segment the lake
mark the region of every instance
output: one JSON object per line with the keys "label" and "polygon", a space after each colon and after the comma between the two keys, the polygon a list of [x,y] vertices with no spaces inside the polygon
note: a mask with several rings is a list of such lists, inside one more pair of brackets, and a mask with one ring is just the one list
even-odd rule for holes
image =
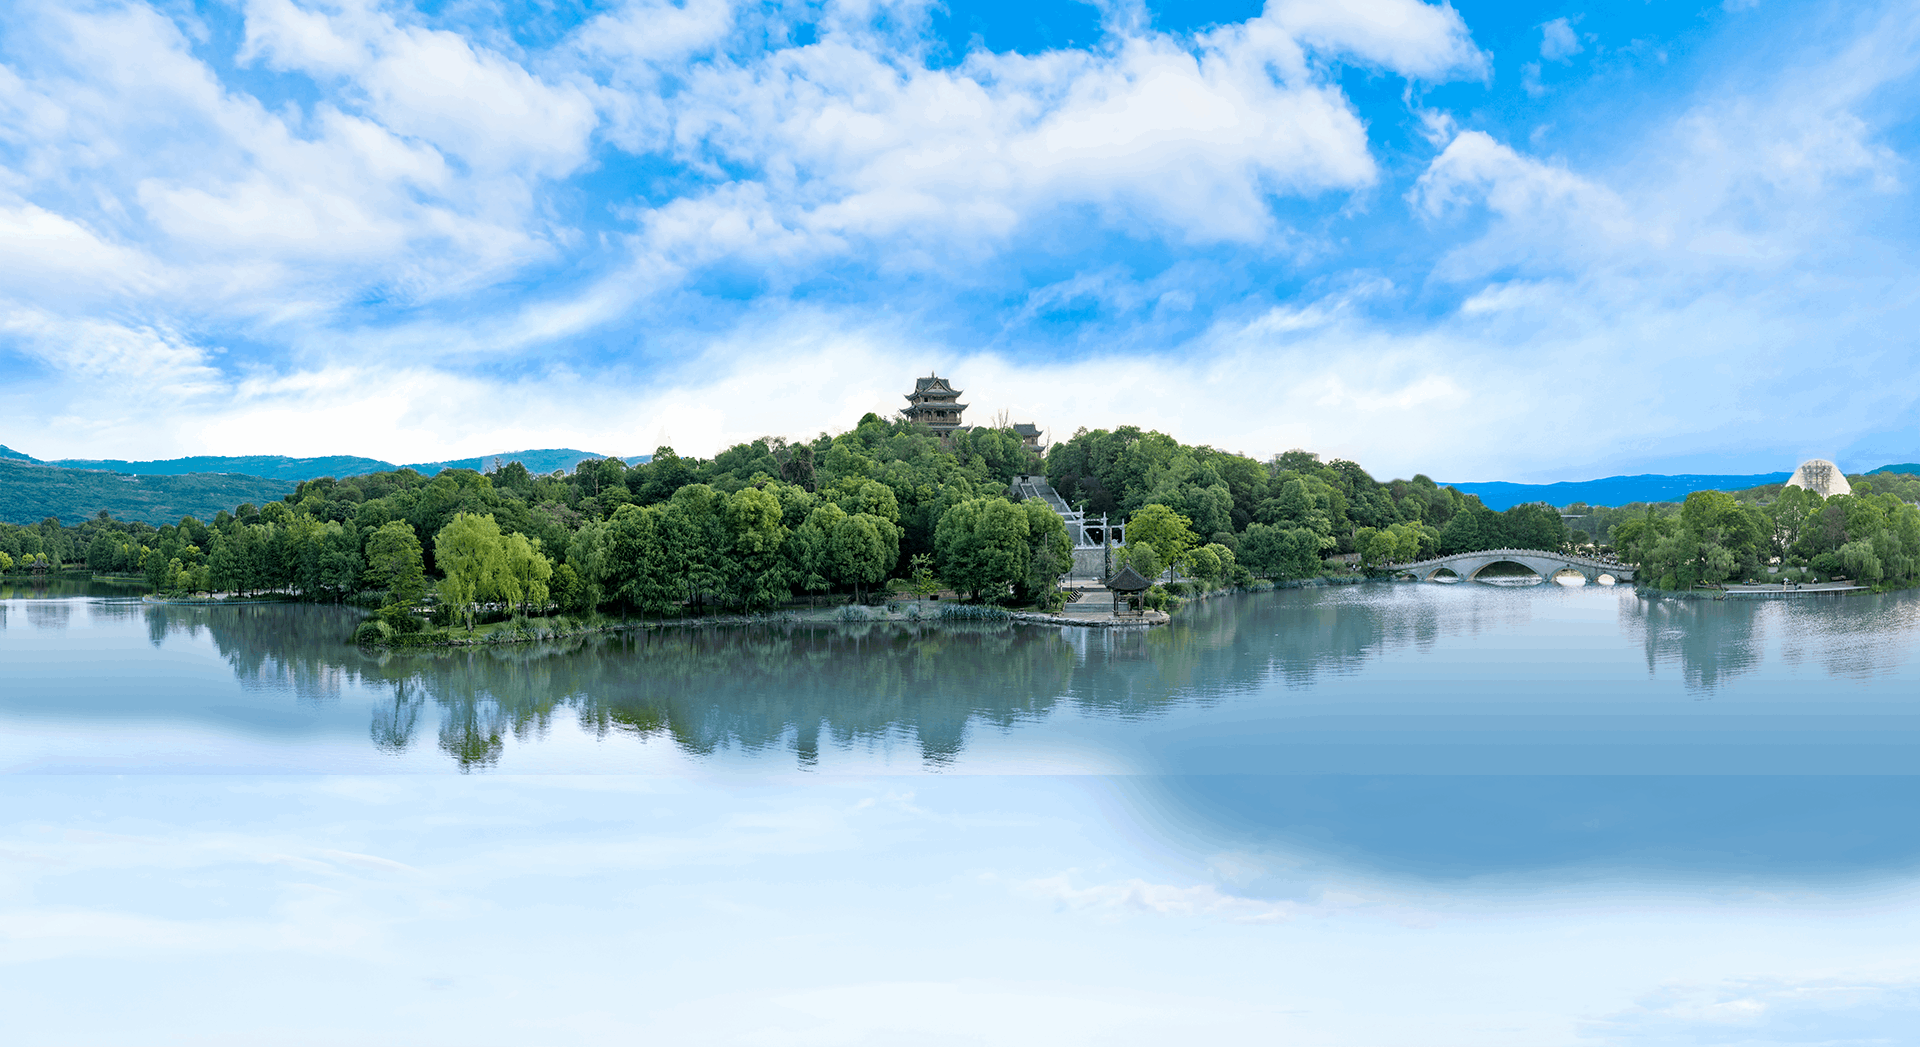
{"label": "lake", "polygon": [[0,586],[0,1007],[9,1042],[343,1043],[1094,1044],[1228,1043],[1478,1045],[1900,1043],[1920,1021],[1920,816],[1920,595],[1731,602],[1646,600],[1630,588],[1383,583],[1224,597],[1191,605],[1158,630],[1089,630],[979,623],[788,625],[625,632],[524,647],[374,654],[346,644],[359,613],[306,605],[154,606],[111,586]]}

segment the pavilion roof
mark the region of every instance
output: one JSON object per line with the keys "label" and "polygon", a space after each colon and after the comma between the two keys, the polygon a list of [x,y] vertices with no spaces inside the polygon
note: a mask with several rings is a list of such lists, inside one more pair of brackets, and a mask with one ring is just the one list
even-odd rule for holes
{"label": "pavilion roof", "polygon": [[1120,571],[1106,581],[1106,585],[1110,590],[1124,593],[1141,592],[1150,587],[1151,583],[1129,564],[1122,567]]}

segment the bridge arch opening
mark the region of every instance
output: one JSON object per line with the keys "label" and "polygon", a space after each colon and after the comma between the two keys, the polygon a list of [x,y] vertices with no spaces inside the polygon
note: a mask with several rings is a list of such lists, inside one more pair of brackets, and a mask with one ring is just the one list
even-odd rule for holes
{"label": "bridge arch opening", "polygon": [[1427,581],[1449,584],[1453,584],[1463,581],[1462,577],[1450,567],[1440,567],[1426,576]]}
{"label": "bridge arch opening", "polygon": [[1472,574],[1471,580],[1481,583],[1509,587],[1541,584],[1549,580],[1532,568],[1513,560],[1495,560],[1484,565]]}
{"label": "bridge arch opening", "polygon": [[1596,584],[1604,586],[1610,586],[1618,583],[1618,579],[1613,575],[1609,573],[1601,573],[1596,580]]}
{"label": "bridge arch opening", "polygon": [[1549,582],[1569,587],[1580,587],[1589,584],[1585,575],[1577,569],[1569,567],[1563,567],[1553,572],[1551,576],[1547,579]]}

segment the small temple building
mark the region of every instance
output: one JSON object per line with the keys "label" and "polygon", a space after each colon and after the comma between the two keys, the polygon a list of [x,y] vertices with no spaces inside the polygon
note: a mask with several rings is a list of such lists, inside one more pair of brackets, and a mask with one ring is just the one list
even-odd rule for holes
{"label": "small temple building", "polygon": [[1811,459],[1800,464],[1784,486],[1799,487],[1818,493],[1823,497],[1851,494],[1851,485],[1838,466],[1831,462],[1819,459]]}
{"label": "small temple building", "polygon": [[1030,423],[1016,423],[1012,427],[1014,433],[1021,438],[1024,450],[1037,453],[1044,452],[1045,448],[1042,437],[1042,432],[1036,424]]}
{"label": "small temple building", "polygon": [[1107,580],[1106,586],[1113,595],[1113,617],[1140,617],[1144,615],[1143,593],[1153,584],[1130,565],[1126,565],[1116,574]]}
{"label": "small temple building", "polygon": [[924,425],[940,433],[950,432],[962,427],[962,414],[968,405],[957,402],[962,391],[953,389],[947,380],[931,374],[924,378],[917,378],[914,391],[906,396],[910,406],[900,412],[910,422]]}

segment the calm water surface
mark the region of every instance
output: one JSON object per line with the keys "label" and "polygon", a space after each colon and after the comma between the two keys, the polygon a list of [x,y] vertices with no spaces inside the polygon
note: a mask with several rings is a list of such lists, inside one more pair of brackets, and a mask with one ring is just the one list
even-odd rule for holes
{"label": "calm water surface", "polygon": [[124,591],[57,586],[0,590],[0,964],[0,1006],[24,1042],[605,1043],[1050,1043],[1276,1042],[1317,1044],[1878,1043],[1920,1024],[1920,895],[1920,599],[1913,594],[1735,603],[1646,601],[1629,589],[1383,584],[1208,600],[1156,631],[869,624],[632,632],[542,646],[378,655],[345,644],[358,613],[296,604],[219,608],[148,606]]}

